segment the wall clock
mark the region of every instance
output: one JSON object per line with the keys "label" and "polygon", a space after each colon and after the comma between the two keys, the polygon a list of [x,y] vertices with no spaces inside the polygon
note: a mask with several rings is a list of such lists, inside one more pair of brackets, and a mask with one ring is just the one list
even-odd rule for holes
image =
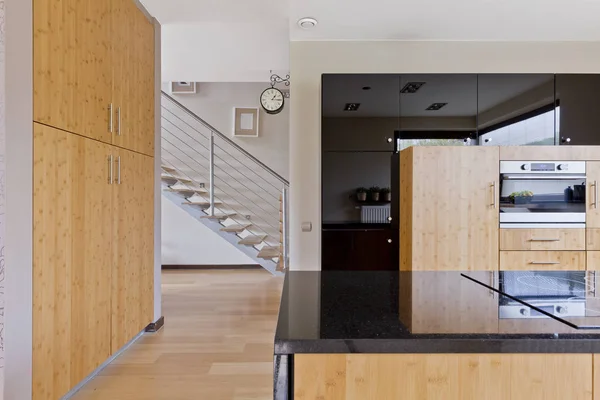
{"label": "wall clock", "polygon": [[261,93],[260,100],[261,105],[265,111],[267,113],[272,115],[280,113],[283,109],[284,105],[284,96],[282,92],[278,89],[274,87],[271,87],[266,89]]}

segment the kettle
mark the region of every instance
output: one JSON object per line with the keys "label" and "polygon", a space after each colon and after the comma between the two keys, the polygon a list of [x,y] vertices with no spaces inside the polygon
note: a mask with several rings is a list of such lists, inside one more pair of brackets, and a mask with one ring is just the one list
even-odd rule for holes
{"label": "kettle", "polygon": [[580,185],[574,185],[573,188],[573,201],[576,202],[582,202],[585,200],[585,196],[586,190],[585,182],[581,182],[583,183]]}

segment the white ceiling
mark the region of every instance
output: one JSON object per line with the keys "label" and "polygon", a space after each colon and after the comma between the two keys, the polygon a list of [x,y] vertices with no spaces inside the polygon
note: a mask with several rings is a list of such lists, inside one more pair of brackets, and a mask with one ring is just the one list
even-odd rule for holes
{"label": "white ceiling", "polygon": [[[581,41],[600,40],[600,0],[409,0],[295,0],[290,0],[290,39],[295,41],[308,40],[469,40],[492,41]],[[296,26],[296,21],[303,17],[315,17],[319,22],[318,28],[311,30],[302,30]]]}
{"label": "white ceiling", "polygon": [[150,14],[159,20],[161,24],[182,23],[226,22],[263,23],[266,29],[269,25],[269,21],[287,21],[289,14],[289,0],[140,0]]}
{"label": "white ceiling", "polygon": [[[514,97],[548,82],[554,76],[546,74],[500,74],[482,75],[464,74],[406,74],[402,75],[362,74],[333,74],[323,76],[322,94],[323,117],[396,117],[400,114],[404,117],[472,117]],[[400,90],[407,82],[426,82],[416,94],[400,94]],[[346,103],[362,103],[357,112],[342,111]],[[426,111],[427,106],[437,103],[449,103],[438,111]],[[366,86],[372,87],[369,91],[362,90]],[[554,96],[551,89],[547,97]]]}

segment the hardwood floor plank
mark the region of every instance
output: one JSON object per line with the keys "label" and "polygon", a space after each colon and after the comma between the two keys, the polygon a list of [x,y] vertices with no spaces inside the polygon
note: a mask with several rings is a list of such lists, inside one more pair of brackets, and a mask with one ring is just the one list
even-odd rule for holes
{"label": "hardwood floor plank", "polygon": [[165,316],[165,326],[160,332],[145,335],[78,392],[72,400],[184,400],[193,399],[234,400],[272,399],[272,380],[273,340],[283,280],[261,270],[233,270],[179,271],[163,271],[163,312]]}

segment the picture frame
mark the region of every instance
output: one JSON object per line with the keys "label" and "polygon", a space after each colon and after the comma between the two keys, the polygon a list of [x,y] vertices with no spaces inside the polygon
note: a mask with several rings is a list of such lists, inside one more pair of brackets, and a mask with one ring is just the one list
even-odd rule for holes
{"label": "picture frame", "polygon": [[174,94],[195,94],[196,92],[196,82],[171,82],[170,85],[171,93]]}
{"label": "picture frame", "polygon": [[234,122],[233,137],[259,137],[259,117],[260,113],[259,108],[251,107],[234,107]]}

